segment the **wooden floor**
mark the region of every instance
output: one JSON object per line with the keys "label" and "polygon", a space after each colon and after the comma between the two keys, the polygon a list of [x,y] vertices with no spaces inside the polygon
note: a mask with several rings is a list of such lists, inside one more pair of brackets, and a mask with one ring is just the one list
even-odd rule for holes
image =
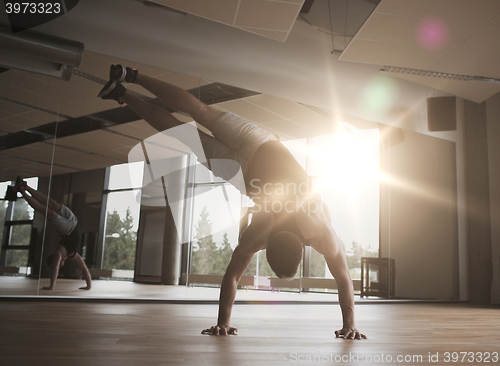
{"label": "wooden floor", "polygon": [[[23,298],[30,297],[42,298],[55,297],[62,299],[103,300],[159,300],[176,302],[183,301],[210,302],[218,302],[219,289],[214,287],[167,286],[165,285],[136,283],[131,281],[107,280],[93,280],[91,291],[83,291],[78,288],[84,286],[86,281],[78,280],[57,279],[55,291],[38,290],[44,286],[48,286],[50,280],[46,279],[39,280],[22,276],[15,277],[11,276],[0,276],[0,298],[19,297]],[[330,302],[339,300],[337,295],[332,293],[327,294],[323,293],[303,292],[303,293],[283,291],[279,292],[247,290],[242,289],[237,292],[236,302],[254,302],[258,301],[269,302]]]}
{"label": "wooden floor", "polygon": [[499,308],[473,307],[465,304],[399,303],[361,304],[356,306],[357,326],[370,338],[362,341],[350,341],[334,338],[333,331],[341,325],[339,306],[334,304],[258,305],[235,305],[233,313],[233,325],[239,328],[238,336],[216,337],[199,334],[203,328],[214,324],[217,313],[217,305],[195,304],[70,302],[66,301],[10,301],[4,298],[0,303],[0,366],[19,365],[90,365],[94,366],[161,365],[316,365],[332,364],[355,365],[418,364],[422,365],[485,364],[480,362],[467,362],[472,353],[476,361],[489,356],[489,364],[500,364],[493,352],[500,352],[500,312]]}

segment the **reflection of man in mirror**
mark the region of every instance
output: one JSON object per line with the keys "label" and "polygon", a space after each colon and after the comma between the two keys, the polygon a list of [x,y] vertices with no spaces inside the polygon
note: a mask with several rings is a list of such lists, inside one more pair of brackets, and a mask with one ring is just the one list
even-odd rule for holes
{"label": "reflection of man in mirror", "polygon": [[78,221],[76,217],[70,209],[64,205],[55,201],[39,191],[34,189],[28,185],[18,177],[15,187],[19,190],[30,206],[37,212],[43,215],[47,215],[48,222],[56,231],[60,236],[60,241],[55,252],[47,258],[47,263],[52,270],[50,286],[41,287],[44,290],[54,290],[60,267],[64,265],[65,261],[69,259],[80,268],[88,286],[79,288],[85,290],[91,290],[91,277],[88,269],[83,259],[78,253],[80,242],[80,231],[78,227]]}
{"label": "reflection of man in mirror", "polygon": [[[255,202],[251,224],[243,231],[238,245],[235,249],[221,284],[218,321],[216,325],[202,331],[203,334],[218,335],[236,334],[237,329],[229,325],[238,283],[253,257],[259,251],[265,249],[269,264],[278,277],[290,279],[294,277],[301,262],[304,245],[310,245],[325,257],[328,266],[337,283],[339,298],[343,319],[343,327],[335,332],[336,336],[351,339],[367,338],[354,327],[354,289],[340,241],[331,225],[329,213],[319,195],[309,187],[307,174],[290,153],[272,134],[234,114],[218,110],[205,104],[183,89],[142,74],[136,70],[112,64],[110,72],[110,80],[99,93],[99,97],[125,103],[157,130],[163,131],[183,124],[165,109],[146,102],[127,91],[121,82],[138,84],[154,94],[164,103],[175,110],[189,114],[198,123],[209,130],[213,136],[198,131],[198,135],[206,157],[210,161],[217,159],[237,161],[241,167],[246,187],[246,192]],[[225,179],[232,176],[228,171],[215,171],[212,165],[214,174]]]}

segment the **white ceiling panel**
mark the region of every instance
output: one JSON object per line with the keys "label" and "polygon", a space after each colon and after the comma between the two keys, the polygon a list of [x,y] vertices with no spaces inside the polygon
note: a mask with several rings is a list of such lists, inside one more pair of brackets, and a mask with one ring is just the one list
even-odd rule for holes
{"label": "white ceiling panel", "polygon": [[500,2],[496,0],[422,0],[416,1],[412,0],[383,0],[376,9],[376,13],[385,13],[422,18],[433,16],[453,23],[468,24],[482,26],[486,25],[490,21],[500,12]]}
{"label": "white ceiling panel", "polygon": [[[419,40],[418,35],[419,27],[423,27],[423,18],[375,12],[368,21],[356,35],[356,39],[362,39],[401,44],[406,45],[419,46]],[[481,29],[479,26],[458,23],[446,22],[445,24],[447,31],[447,39],[443,49],[455,49]],[[431,48],[428,52],[434,52]]]}
{"label": "white ceiling panel", "polygon": [[[407,68],[500,79],[500,70],[497,65],[500,61],[500,1],[494,0],[422,0],[416,1],[382,0],[338,59],[346,61]],[[399,74],[390,74],[397,77],[409,79],[419,84],[435,88],[480,103],[500,91],[499,87],[486,82],[460,83],[438,80],[425,76],[404,77]]]}
{"label": "white ceiling panel", "polygon": [[468,39],[460,46],[459,51],[468,52],[472,52],[476,54],[498,56],[500,56],[500,28],[493,28],[485,27],[481,29]]}
{"label": "white ceiling panel", "polygon": [[[500,78],[500,56],[492,56],[478,57],[477,53],[461,51],[462,50],[457,50],[439,62],[434,69],[441,70],[452,73],[469,75],[496,78]],[[486,83],[484,83],[486,88]]]}
{"label": "white ceiling panel", "polygon": [[419,84],[425,85],[435,89],[440,90],[477,103],[480,103],[492,96],[500,92],[500,84],[474,81],[465,81],[442,78],[434,78],[404,74],[397,74],[387,73],[387,74],[396,76],[399,78]]}
{"label": "white ceiling panel", "polygon": [[154,0],[150,2],[162,5],[234,27],[280,41],[285,41],[292,27],[295,22],[305,0],[196,0],[184,1],[186,0]]}
{"label": "white ceiling panel", "polygon": [[412,45],[407,45],[378,41],[374,41],[362,39],[355,39],[342,54],[341,60],[353,61],[372,64],[396,66],[429,70],[451,53],[453,50],[445,49],[437,50],[433,52],[422,51],[420,48]]}

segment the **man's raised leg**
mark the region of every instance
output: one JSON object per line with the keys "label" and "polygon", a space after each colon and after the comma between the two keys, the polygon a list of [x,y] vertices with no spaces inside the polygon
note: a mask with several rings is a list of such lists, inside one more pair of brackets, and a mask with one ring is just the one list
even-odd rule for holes
{"label": "man's raised leg", "polygon": [[[169,112],[163,108],[144,101],[138,98],[126,90],[124,95],[120,97],[120,100],[124,102],[149,124],[157,130],[161,132],[173,127],[179,126],[183,124]],[[201,131],[198,131],[202,143],[212,138]]]}
{"label": "man's raised leg", "polygon": [[[57,216],[57,213],[61,208],[60,204],[53,200],[49,199],[42,193],[28,186],[24,187],[21,187],[20,191],[23,196],[31,207],[36,211],[43,215],[47,214],[47,219],[52,220]],[[47,207],[47,199],[49,202],[49,207]],[[27,189],[31,196],[26,193]]]}
{"label": "man's raised leg", "polygon": [[[224,113],[206,105],[191,94],[185,90],[174,85],[144,75],[134,69],[120,65],[112,65],[110,68],[110,81],[101,92],[99,96],[110,94],[107,90],[114,87],[112,82],[123,82],[134,83],[140,85],[151,92],[167,105],[177,111],[189,114],[195,121],[211,131],[215,121]],[[102,99],[109,99],[109,96],[106,96]],[[116,100],[115,96],[111,97]]]}
{"label": "man's raised leg", "polygon": [[167,129],[181,125],[182,123],[166,110],[158,106],[151,104],[140,99],[127,91],[126,90],[124,95],[120,97],[120,100],[124,102],[142,118],[158,131],[163,131]]}
{"label": "man's raised leg", "polygon": [[27,185],[26,184],[26,189],[31,195],[34,198],[43,205],[45,205],[48,203],[49,208],[57,212],[61,209],[61,204],[58,202],[48,197],[40,191],[36,190],[31,187]]}
{"label": "man's raised leg", "polygon": [[200,101],[190,93],[183,89],[171,84],[149,77],[138,72],[135,82],[136,84],[140,85],[154,94],[167,105],[175,110],[189,114],[194,120],[210,130],[212,130],[213,125],[218,118],[224,113],[209,106]]}

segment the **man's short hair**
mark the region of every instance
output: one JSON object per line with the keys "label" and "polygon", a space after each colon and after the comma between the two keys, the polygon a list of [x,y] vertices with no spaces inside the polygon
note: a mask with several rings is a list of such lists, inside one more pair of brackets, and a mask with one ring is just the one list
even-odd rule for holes
{"label": "man's short hair", "polygon": [[50,268],[52,268],[53,264],[53,261],[54,255],[52,254],[48,256],[47,259],[47,263]]}
{"label": "man's short hair", "polygon": [[275,272],[276,276],[282,279],[292,279],[295,275],[302,259],[303,251],[303,245],[300,239],[293,233],[285,231],[282,231],[275,234],[271,237],[269,239],[266,251],[266,256],[269,264],[273,271]]}

